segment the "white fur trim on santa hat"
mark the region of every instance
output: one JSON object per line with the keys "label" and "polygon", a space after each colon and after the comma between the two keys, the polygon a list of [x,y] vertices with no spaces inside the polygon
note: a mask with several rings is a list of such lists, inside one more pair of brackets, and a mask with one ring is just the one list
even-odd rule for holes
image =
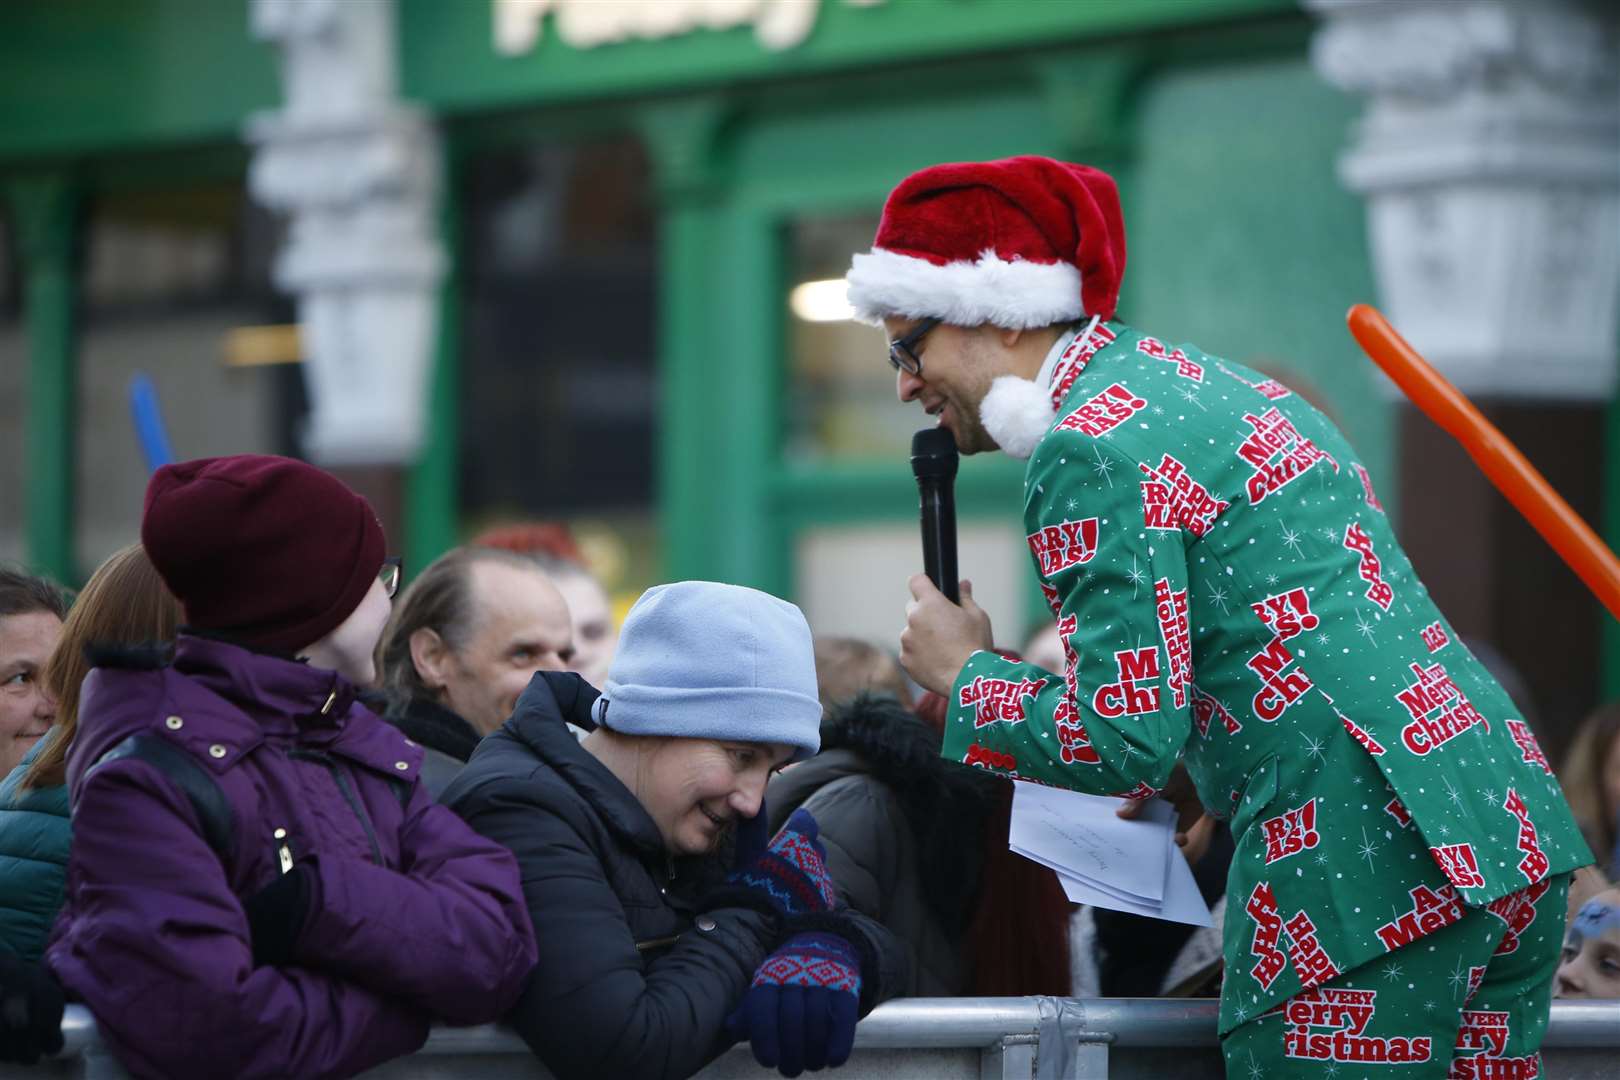
{"label": "white fur trim on santa hat", "polygon": [[868,254],[856,254],[846,278],[848,299],[860,321],[879,326],[885,316],[932,317],[957,326],[993,325],[1009,329],[1032,329],[1082,317],[1081,274],[1076,266],[1065,262],[1041,263],[1019,259],[1005,260],[988,248],[974,262],[958,261],[943,265],[876,247]]}
{"label": "white fur trim on santa hat", "polygon": [[1013,375],[1004,375],[995,379],[980,405],[980,420],[985,430],[1005,453],[1019,459],[1027,459],[1053,423],[1055,416],[1049,391],[1032,381]]}

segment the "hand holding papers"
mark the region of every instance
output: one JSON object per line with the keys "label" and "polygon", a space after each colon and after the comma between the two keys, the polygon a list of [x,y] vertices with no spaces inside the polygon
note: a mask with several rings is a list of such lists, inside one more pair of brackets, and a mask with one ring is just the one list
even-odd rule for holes
{"label": "hand holding papers", "polygon": [[1200,926],[1211,926],[1211,918],[1188,865],[1174,841],[1174,809],[1167,803],[1153,799],[1135,821],[1116,817],[1119,798],[1094,796],[1025,782],[1016,782],[1009,834],[1010,850],[1056,871],[1070,901]]}

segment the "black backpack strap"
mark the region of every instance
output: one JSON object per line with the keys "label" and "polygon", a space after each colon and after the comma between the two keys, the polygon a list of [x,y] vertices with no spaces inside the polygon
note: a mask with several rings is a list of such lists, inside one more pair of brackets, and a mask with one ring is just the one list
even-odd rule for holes
{"label": "black backpack strap", "polygon": [[110,762],[126,759],[140,760],[156,768],[172,781],[188,799],[197,815],[203,837],[221,861],[229,862],[235,855],[235,834],[233,812],[223,793],[204,767],[187,753],[160,736],[135,733],[102,756],[90,772]]}

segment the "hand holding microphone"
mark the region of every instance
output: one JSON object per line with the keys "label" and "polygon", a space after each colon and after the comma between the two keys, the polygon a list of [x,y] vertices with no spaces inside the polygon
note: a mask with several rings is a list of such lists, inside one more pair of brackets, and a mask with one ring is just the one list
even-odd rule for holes
{"label": "hand holding microphone", "polygon": [[907,626],[901,637],[900,663],[919,685],[945,696],[972,652],[992,647],[990,618],[973,601],[970,582],[958,582],[954,488],[959,455],[951,433],[942,427],[919,430],[913,438],[911,463],[919,488],[925,573],[912,576],[909,585],[913,599],[907,606]]}
{"label": "hand holding microphone", "polygon": [[907,625],[900,639],[900,663],[918,685],[947,697],[962,667],[974,652],[994,647],[990,617],[973,601],[971,581],[960,581],[961,605],[952,603],[924,574],[916,574],[908,582],[913,599],[907,604]]}

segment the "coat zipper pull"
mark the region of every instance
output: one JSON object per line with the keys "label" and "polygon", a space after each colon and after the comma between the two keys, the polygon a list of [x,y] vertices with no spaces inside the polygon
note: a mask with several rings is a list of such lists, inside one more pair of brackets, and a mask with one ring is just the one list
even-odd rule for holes
{"label": "coat zipper pull", "polygon": [[280,873],[284,875],[292,871],[294,860],[287,837],[287,830],[283,828],[275,828],[273,835],[278,844],[277,851],[279,862]]}

